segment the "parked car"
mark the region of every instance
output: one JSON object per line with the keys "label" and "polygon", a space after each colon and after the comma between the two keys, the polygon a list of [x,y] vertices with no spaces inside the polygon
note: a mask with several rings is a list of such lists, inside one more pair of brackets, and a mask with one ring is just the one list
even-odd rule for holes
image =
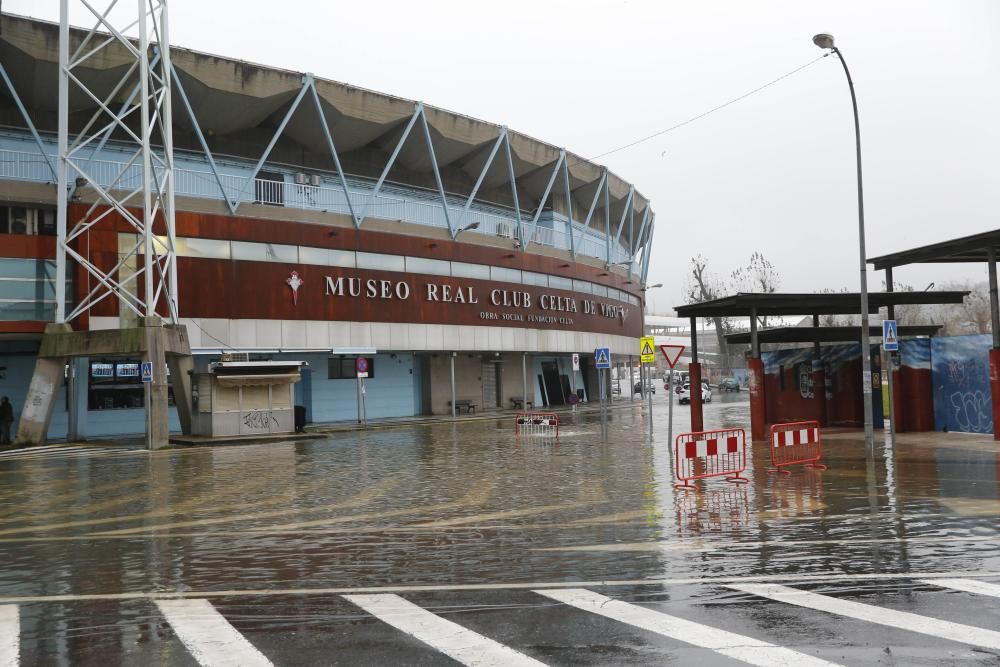
{"label": "parked car", "polygon": [[732,392],[733,391],[737,392],[741,391],[741,386],[739,382],[736,378],[730,377],[724,379],[719,382],[718,387],[720,391]]}
{"label": "parked car", "polygon": [[[690,385],[684,385],[682,389],[678,393],[678,400],[679,404],[690,404]],[[710,388],[703,383],[701,387],[702,395],[702,403],[710,403],[712,400],[712,393]]]}
{"label": "parked car", "polygon": [[[636,382],[634,385],[633,393],[638,394],[642,393],[641,382]],[[647,382],[646,386],[646,390],[654,394],[656,393],[655,385],[651,382]]]}

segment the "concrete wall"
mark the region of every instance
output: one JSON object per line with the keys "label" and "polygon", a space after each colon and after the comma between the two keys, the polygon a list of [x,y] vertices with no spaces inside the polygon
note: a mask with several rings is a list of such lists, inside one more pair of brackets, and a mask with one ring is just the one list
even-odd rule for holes
{"label": "concrete wall", "polygon": [[[368,419],[412,416],[416,414],[415,396],[420,391],[413,372],[414,356],[408,353],[384,353],[374,357],[375,374],[365,381],[366,395],[366,410]],[[291,353],[281,357],[307,361],[310,365],[311,376],[307,387],[303,386],[295,400],[303,399],[313,422],[353,421],[357,419],[358,409],[357,379],[353,378],[345,379],[328,379],[328,354],[299,354]]]}

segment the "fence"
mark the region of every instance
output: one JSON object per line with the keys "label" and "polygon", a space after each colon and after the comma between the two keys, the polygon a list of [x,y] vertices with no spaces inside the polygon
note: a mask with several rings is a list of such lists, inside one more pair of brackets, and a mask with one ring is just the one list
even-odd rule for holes
{"label": "fence", "polygon": [[798,422],[772,425],[770,429],[771,472],[778,472],[782,474],[791,474],[783,468],[790,465],[802,464],[815,469],[827,469],[824,464],[819,463],[821,456],[821,439],[819,423],[815,421]]}
{"label": "fence", "polygon": [[559,433],[559,420],[558,415],[551,413],[517,413],[515,421],[515,433],[519,436],[535,436],[558,437]]}
{"label": "fence", "polygon": [[684,483],[674,485],[680,489],[692,489],[697,488],[690,481],[719,476],[727,476],[727,482],[744,483],[750,481],[740,475],[746,468],[746,438],[744,429],[724,429],[720,430],[680,434],[675,441],[675,476]]}

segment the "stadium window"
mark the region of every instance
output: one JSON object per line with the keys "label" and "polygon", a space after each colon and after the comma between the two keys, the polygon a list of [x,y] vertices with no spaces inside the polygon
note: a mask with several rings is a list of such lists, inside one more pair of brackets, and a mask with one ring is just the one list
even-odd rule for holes
{"label": "stadium window", "polygon": [[0,205],[0,233],[32,235],[56,235],[55,209],[10,205]]}
{"label": "stadium window", "polygon": [[[356,379],[357,375],[356,366],[356,357],[337,356],[339,357],[328,357],[328,379]],[[373,379],[375,376],[375,369],[374,358],[368,357],[368,379]]]}

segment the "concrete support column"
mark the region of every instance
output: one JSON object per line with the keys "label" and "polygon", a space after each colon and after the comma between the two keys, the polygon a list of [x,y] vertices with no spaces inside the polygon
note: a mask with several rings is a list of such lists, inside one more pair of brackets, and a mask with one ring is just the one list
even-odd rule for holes
{"label": "concrete support column", "polygon": [[450,365],[450,372],[451,416],[456,417],[456,391],[455,368],[455,363],[456,353],[452,352],[449,357]]}
{"label": "concrete support column", "polygon": [[[826,395],[825,388],[825,368],[822,360],[821,345],[817,339],[813,345],[813,357],[811,366],[811,370],[814,398],[817,404],[817,411],[819,425],[825,427],[827,424]],[[813,315],[813,327],[817,334],[819,329],[819,315]]]}
{"label": "concrete support column", "polygon": [[167,355],[167,364],[169,368],[171,385],[174,392],[175,403],[183,435],[190,435],[192,431],[193,408],[192,403],[192,380],[193,360],[192,356]]}
{"label": "concrete support column", "polygon": [[[25,446],[44,444],[50,423],[56,395],[63,382],[66,358],[62,357],[40,357],[36,359],[34,373],[30,383],[18,424],[18,428],[14,445]],[[57,335],[71,332],[70,325],[63,323],[46,324],[45,335]]]}
{"label": "concrete support column", "polygon": [[165,336],[162,321],[158,316],[148,316],[143,319],[146,351],[146,361],[152,362],[152,380],[148,390],[149,403],[146,407],[147,418],[146,433],[150,449],[157,450],[169,445],[169,429],[168,384],[166,376]]}
{"label": "concrete support column", "polygon": [[689,366],[690,409],[691,413],[691,432],[700,432],[704,430],[703,409],[701,391],[701,366],[698,361],[697,348],[697,319],[693,316],[690,320],[691,340],[691,357],[692,361]]}
{"label": "concrete support column", "polygon": [[[526,353],[522,353],[522,410],[527,411],[529,406],[527,404],[529,400],[527,392],[527,365],[526,361],[527,355]],[[533,403],[533,398],[531,399]]]}

